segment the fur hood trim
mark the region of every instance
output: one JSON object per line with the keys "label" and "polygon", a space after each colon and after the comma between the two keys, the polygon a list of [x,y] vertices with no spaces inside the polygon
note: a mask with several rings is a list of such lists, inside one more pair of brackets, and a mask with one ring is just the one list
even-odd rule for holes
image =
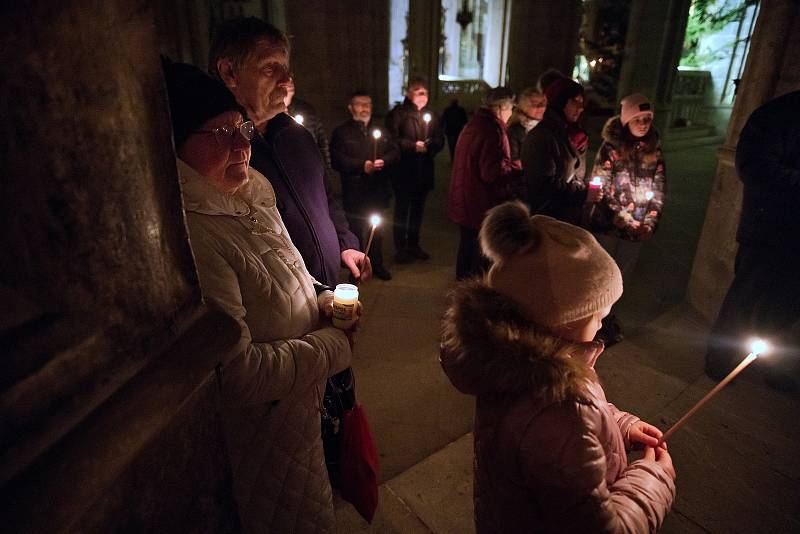
{"label": "fur hood trim", "polygon": [[[624,128],[621,122],[620,115],[616,115],[608,120],[605,124],[602,130],[602,139],[616,148],[621,148],[625,141],[623,136]],[[655,147],[659,145],[659,134],[652,125],[646,136],[642,139],[648,146]]]}
{"label": "fur hood trim", "polygon": [[594,372],[585,362],[587,352],[597,353],[597,348],[568,343],[540,330],[520,313],[515,304],[479,279],[459,283],[449,296],[449,303],[443,323],[443,333],[441,351],[441,363],[452,382],[461,392],[473,395],[494,395],[515,397],[527,393],[556,402],[585,396],[585,387],[588,381],[597,381]]}

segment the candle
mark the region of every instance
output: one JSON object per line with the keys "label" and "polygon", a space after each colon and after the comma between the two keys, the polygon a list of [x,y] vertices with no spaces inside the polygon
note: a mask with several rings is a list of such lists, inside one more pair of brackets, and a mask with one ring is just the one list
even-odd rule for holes
{"label": "candle", "polygon": [[338,328],[343,329],[347,329],[351,327],[356,320],[356,307],[358,303],[358,289],[355,285],[349,284],[338,284],[334,290],[333,311],[333,325]]}
{"label": "candle", "polygon": [[651,191],[647,191],[645,194],[645,198],[647,201],[648,202],[652,200],[654,196],[654,193]]}
{"label": "candle", "polygon": [[730,382],[745,368],[757,358],[761,354],[767,351],[769,347],[767,343],[760,339],[756,339],[751,342],[750,352],[739,365],[735,368],[707,394],[699,401],[664,434],[658,442],[658,447],[678,430],[696,412],[710,399]]}
{"label": "candle", "polygon": [[423,116],[423,120],[425,124],[424,129],[424,133],[423,140],[426,140],[428,136],[428,130],[429,124],[432,118],[431,114],[426,112]]}
{"label": "candle", "polygon": [[296,122],[301,125],[305,124],[304,123],[304,118],[302,114],[297,114],[297,115],[293,117]]}
{"label": "candle", "polygon": [[600,188],[603,186],[603,179],[599,176],[594,176],[590,182],[589,187],[593,189]]}
{"label": "candle", "polygon": [[368,255],[373,239],[376,228],[381,222],[381,218],[378,214],[374,214],[370,216],[370,223],[372,227],[371,230],[366,247],[363,254]]}
{"label": "candle", "polygon": [[374,140],[373,157],[373,162],[378,159],[377,158],[377,149],[378,141],[382,135],[380,130],[375,128],[372,132],[372,136]]}

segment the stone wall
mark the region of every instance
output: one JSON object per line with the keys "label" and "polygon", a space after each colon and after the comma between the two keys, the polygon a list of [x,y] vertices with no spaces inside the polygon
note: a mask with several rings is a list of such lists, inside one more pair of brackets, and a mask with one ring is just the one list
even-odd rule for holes
{"label": "stone wall", "polygon": [[[147,3],[120,0],[56,3],[33,0],[0,7],[0,62],[3,82],[0,86],[0,155],[4,175],[0,185],[0,230],[4,247],[0,259],[0,293],[4,300],[0,317],[0,422],[0,493],[3,530],[18,532],[66,531],[89,519],[103,500],[113,499],[116,511],[156,494],[149,507],[136,507],[125,516],[146,527],[169,510],[176,514],[202,510],[187,527],[205,523],[236,526],[227,462],[215,434],[218,422],[214,368],[238,340],[238,329],[230,317],[210,314],[203,305],[185,225],[153,19]],[[197,461],[212,471],[202,485],[185,476]],[[164,491],[162,480],[175,480],[185,493]],[[85,530],[108,531],[110,515]]]}
{"label": "stone wall", "polygon": [[511,22],[509,36],[508,62],[509,84],[513,90],[518,92],[525,87],[535,85],[541,73],[550,68],[555,68],[568,75],[572,75],[578,44],[578,35],[581,23],[582,9],[580,0],[567,0],[556,2],[545,0],[532,0],[523,2],[512,2]]}

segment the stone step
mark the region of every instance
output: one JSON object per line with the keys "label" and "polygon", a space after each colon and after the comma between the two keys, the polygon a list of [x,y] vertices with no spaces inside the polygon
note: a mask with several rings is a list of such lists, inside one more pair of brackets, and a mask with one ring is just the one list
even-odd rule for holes
{"label": "stone step", "polygon": [[687,139],[712,136],[715,135],[715,127],[712,125],[697,125],[678,128],[667,128],[664,137],[665,140],[670,140]]}
{"label": "stone step", "polygon": [[379,493],[379,507],[372,524],[368,525],[348,503],[336,498],[337,532],[341,534],[354,532],[420,534],[447,534],[452,533],[469,534],[474,532],[472,491],[473,435],[468,433],[380,486]]}
{"label": "stone step", "polygon": [[718,135],[708,135],[691,138],[673,139],[668,138],[663,143],[663,149],[666,151],[674,151],[683,150],[712,145],[717,146],[721,146],[724,141],[724,136]]}

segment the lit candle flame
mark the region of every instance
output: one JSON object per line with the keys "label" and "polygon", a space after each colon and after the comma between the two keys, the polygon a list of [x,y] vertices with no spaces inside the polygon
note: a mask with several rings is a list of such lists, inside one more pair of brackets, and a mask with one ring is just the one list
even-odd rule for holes
{"label": "lit candle flame", "polygon": [[432,118],[431,114],[426,112],[423,116],[423,120],[427,123],[429,123],[430,122]]}
{"label": "lit candle flame", "polygon": [[769,349],[769,344],[765,341],[759,338],[755,338],[757,339],[752,340],[750,344],[750,350],[753,355],[758,356],[768,351]]}
{"label": "lit candle flame", "polygon": [[382,221],[381,217],[377,214],[374,214],[370,216],[370,223],[373,227],[377,227],[381,222]]}
{"label": "lit candle flame", "polygon": [[374,129],[372,133],[373,138],[377,140],[378,139],[382,136],[382,134],[380,130],[376,129]]}
{"label": "lit candle flame", "polygon": [[601,177],[599,176],[594,176],[590,182],[591,187],[600,187],[603,185],[603,181]]}
{"label": "lit candle flame", "polygon": [[303,125],[304,121],[304,119],[303,115],[299,114],[293,117],[296,122],[301,125]]}
{"label": "lit candle flame", "polygon": [[652,191],[648,191],[645,193],[645,197],[647,201],[651,201],[654,196],[654,194]]}

